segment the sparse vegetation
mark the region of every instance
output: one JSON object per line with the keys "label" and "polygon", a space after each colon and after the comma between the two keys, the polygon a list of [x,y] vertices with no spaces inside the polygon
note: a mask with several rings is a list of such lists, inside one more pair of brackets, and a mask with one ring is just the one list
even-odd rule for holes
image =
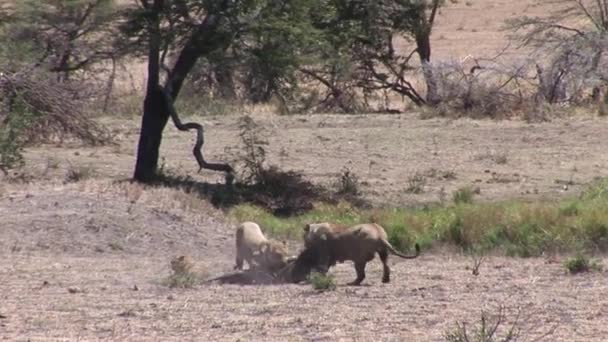
{"label": "sparse vegetation", "polygon": [[[471,190],[464,191],[465,195],[458,195],[454,205],[431,207],[423,209],[394,208],[390,209],[361,209],[344,202],[336,205],[326,204],[318,205],[312,210],[297,216],[282,218],[276,217],[266,210],[250,205],[238,205],[230,211],[230,215],[240,220],[251,219],[268,228],[271,234],[284,237],[299,238],[301,230],[305,223],[326,221],[349,225],[361,222],[377,222],[386,229],[391,243],[405,251],[416,241],[425,249],[443,243],[454,245],[463,249],[480,251],[499,250],[508,255],[525,257],[538,256],[547,251],[575,252],[580,249],[595,250],[608,250],[608,204],[608,196],[603,196],[608,182],[604,181],[586,190],[580,199],[569,199],[562,201],[505,201],[493,203],[470,203]],[[563,209],[565,204],[579,208],[577,215],[572,215],[572,211]]]}
{"label": "sparse vegetation", "polygon": [[90,166],[80,165],[74,165],[70,164],[66,171],[65,180],[66,183],[78,182],[92,177],[94,173],[92,168]]}
{"label": "sparse vegetation", "polygon": [[506,316],[502,305],[498,310],[497,314],[491,314],[486,311],[482,311],[480,320],[473,329],[467,326],[466,322],[457,322],[454,329],[445,333],[444,337],[446,342],[513,342],[518,341],[521,331],[519,319],[519,313],[511,325],[506,322]]}
{"label": "sparse vegetation", "polygon": [[333,276],[328,274],[324,274],[317,272],[312,272],[309,279],[314,289],[320,291],[332,291],[336,289],[336,284]]}
{"label": "sparse vegetation", "polygon": [[466,186],[458,189],[453,192],[452,198],[454,203],[457,204],[469,204],[473,202],[474,195],[474,191],[470,186]]}
{"label": "sparse vegetation", "polygon": [[108,245],[109,248],[113,251],[124,251],[124,248],[122,244],[118,242],[110,242]]}
{"label": "sparse vegetation", "polygon": [[336,194],[340,196],[345,196],[356,197],[360,195],[360,186],[358,178],[349,168],[344,168],[340,174],[336,186]]}
{"label": "sparse vegetation", "polygon": [[569,257],[569,258],[565,260],[563,265],[570,274],[576,274],[589,272],[594,271],[599,271],[603,268],[599,262],[579,253],[579,254],[573,257]]}
{"label": "sparse vegetation", "polygon": [[412,176],[408,178],[408,185],[406,189],[406,192],[415,194],[419,194],[424,192],[424,187],[426,184],[426,177],[422,174],[417,172]]}
{"label": "sparse vegetation", "polygon": [[177,273],[174,273],[164,280],[164,285],[173,288],[191,288],[195,286],[200,280],[197,275],[191,272],[181,272]]}
{"label": "sparse vegetation", "polygon": [[480,274],[479,270],[485,259],[485,255],[482,254],[476,251],[472,251],[471,255],[472,265],[470,268],[472,275],[477,276]]}

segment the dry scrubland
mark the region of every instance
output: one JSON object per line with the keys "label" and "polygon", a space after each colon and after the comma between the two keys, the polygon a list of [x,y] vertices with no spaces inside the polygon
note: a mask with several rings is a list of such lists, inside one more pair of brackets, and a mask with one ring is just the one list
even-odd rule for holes
{"label": "dry scrubland", "polygon": [[[171,189],[149,189],[123,181],[132,175],[139,119],[102,118],[112,129],[119,145],[93,149],[67,145],[59,147],[44,146],[28,149],[26,174],[34,178],[29,184],[0,182],[0,338],[11,340],[258,341],[353,341],[441,341],[445,331],[453,329],[456,322],[467,322],[470,332],[479,320],[482,308],[496,314],[503,304],[509,325],[521,310],[520,322],[522,341],[603,341],[608,334],[606,272],[567,275],[562,265],[565,256],[554,255],[525,259],[490,256],[482,263],[478,277],[471,274],[472,259],[446,250],[429,251],[413,262],[391,257],[392,283],[380,283],[380,261],[370,262],[364,287],[343,286],[355,276],[349,262],[332,269],[339,287],[334,291],[317,293],[308,285],[255,286],[199,285],[191,289],[171,289],[161,283],[169,274],[169,259],[175,255],[190,254],[211,277],[229,271],[234,264],[233,221],[204,201]],[[261,114],[253,116],[270,131],[269,161],[286,169],[297,169],[316,182],[331,183],[343,167],[348,167],[361,179],[364,195],[378,205],[408,205],[432,201],[466,184],[480,188],[478,200],[490,201],[507,198],[557,198],[573,196],[596,177],[605,175],[608,162],[608,124],[590,113],[534,125],[518,121],[420,120],[415,112],[402,115],[310,116],[281,117]],[[434,53],[438,57],[490,54],[505,43],[499,28],[500,20],[513,15],[543,13],[540,1],[477,1],[455,3],[442,11],[435,34]],[[161,149],[168,169],[191,173],[196,180],[221,181],[221,175],[205,172],[195,175],[196,166],[190,155],[191,136],[169,127]],[[210,160],[229,160],[238,142],[237,116],[202,118],[207,130],[206,156]],[[415,177],[423,180],[421,194],[406,191]],[[65,182],[67,171],[83,176],[84,180]],[[295,252],[300,246],[296,240],[290,248]]]}

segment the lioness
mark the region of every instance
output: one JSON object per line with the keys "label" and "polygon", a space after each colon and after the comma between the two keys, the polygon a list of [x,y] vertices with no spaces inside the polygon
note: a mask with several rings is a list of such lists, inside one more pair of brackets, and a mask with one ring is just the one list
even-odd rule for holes
{"label": "lioness", "polygon": [[274,240],[270,240],[266,238],[258,224],[249,221],[241,223],[237,228],[236,233],[236,264],[234,269],[243,270],[243,261],[247,261],[250,269],[260,266],[272,272],[282,269],[288,262],[288,254],[285,242],[279,242]]}
{"label": "lioness", "polygon": [[[394,248],[387,240],[387,235],[384,229],[380,225],[373,223],[366,223],[353,226],[347,229],[333,229],[321,228],[311,233],[311,225],[307,225],[304,229],[308,239],[307,248],[315,251],[314,253],[327,254],[327,259],[321,256],[316,259],[321,260],[326,259],[327,264],[326,268],[333,266],[337,262],[342,262],[346,260],[352,260],[358,277],[348,285],[359,285],[365,278],[365,268],[367,263],[373,259],[377,252],[383,264],[383,273],[382,282],[386,283],[390,282],[390,269],[387,262],[389,253],[408,259],[417,258],[420,253],[420,248],[418,244],[415,244],[416,254],[410,256],[399,253]],[[327,252],[320,252],[327,248]]]}

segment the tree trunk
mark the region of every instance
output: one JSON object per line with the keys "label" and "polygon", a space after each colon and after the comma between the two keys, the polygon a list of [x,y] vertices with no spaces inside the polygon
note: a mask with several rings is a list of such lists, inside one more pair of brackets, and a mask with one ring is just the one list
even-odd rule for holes
{"label": "tree trunk", "polygon": [[[153,9],[150,13],[150,38],[148,58],[148,75],[147,88],[139,140],[134,179],[141,182],[150,182],[155,178],[158,166],[159,152],[162,139],[162,133],[170,116],[170,104],[165,99],[164,89],[166,89],[172,102],[176,99],[187,76],[199,57],[231,42],[229,36],[217,34],[218,23],[220,19],[217,15],[209,14],[187,41],[169,75],[164,88],[159,85],[161,36],[159,27],[160,23],[159,16],[163,6],[163,0],[154,0]],[[231,167],[206,163],[201,157],[202,163],[201,167],[207,167],[220,170],[231,171]],[[202,146],[202,141],[198,147]]]}
{"label": "tree trunk", "polygon": [[429,17],[424,19],[415,35],[415,38],[417,46],[417,50],[420,60],[426,85],[427,85],[427,93],[426,100],[427,104],[434,106],[440,103],[441,99],[438,90],[437,81],[430,63],[431,59],[431,47],[430,38],[436,15],[441,4],[441,0],[432,0]]}
{"label": "tree trunk", "polygon": [[136,164],[134,175],[134,179],[141,182],[150,182],[155,178],[156,174],[159,155],[159,150],[162,138],[162,132],[166,124],[169,117],[162,92],[159,88],[160,52],[161,39],[160,30],[160,21],[159,14],[162,10],[163,6],[163,0],[155,0],[149,12],[149,29],[148,74],[146,96],[144,102],[144,106]]}
{"label": "tree trunk", "polygon": [[438,91],[437,82],[432,67],[430,64],[431,53],[430,34],[430,30],[425,30],[416,36],[417,50],[420,60],[425,81],[427,87],[426,102],[431,105],[437,105],[441,100]]}
{"label": "tree trunk", "polygon": [[134,179],[141,182],[149,182],[153,180],[156,175],[158,165],[159,151],[162,139],[162,133],[168,120],[169,116],[163,96],[163,95],[157,87],[156,91],[148,91],[144,103],[144,110],[141,127],[140,137],[138,146],[136,166],[135,168]]}

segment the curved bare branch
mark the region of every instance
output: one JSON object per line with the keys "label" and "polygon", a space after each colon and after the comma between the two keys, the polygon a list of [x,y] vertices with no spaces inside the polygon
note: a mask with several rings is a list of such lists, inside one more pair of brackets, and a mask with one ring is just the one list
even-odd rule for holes
{"label": "curved bare branch", "polygon": [[216,171],[221,171],[231,174],[235,171],[230,165],[222,163],[210,163],[205,160],[201,151],[204,143],[204,129],[201,124],[192,122],[182,123],[177,113],[173,104],[173,100],[168,90],[160,86],[158,87],[159,91],[164,97],[168,111],[176,128],[181,131],[196,130],[197,134],[196,142],[192,151],[199,165],[199,173],[202,169],[206,169]]}

